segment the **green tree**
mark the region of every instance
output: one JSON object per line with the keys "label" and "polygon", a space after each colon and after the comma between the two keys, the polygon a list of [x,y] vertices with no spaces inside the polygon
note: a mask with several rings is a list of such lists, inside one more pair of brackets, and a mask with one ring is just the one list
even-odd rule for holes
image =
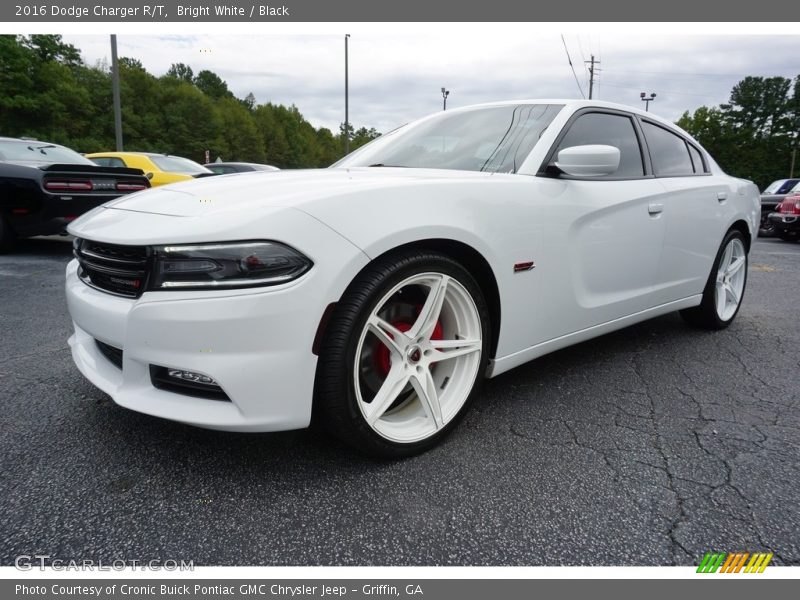
{"label": "green tree", "polygon": [[194,77],[194,83],[200,91],[214,99],[219,99],[225,97],[233,97],[232,93],[228,90],[227,84],[216,74],[208,70],[202,70]]}
{"label": "green tree", "polygon": [[[266,103],[259,106],[253,94],[237,99],[219,76],[206,69],[195,75],[189,64],[174,63],[163,77],[154,77],[137,58],[121,56],[119,63],[124,147],[128,150],[167,152],[202,161],[206,150],[226,159],[269,163],[284,168],[324,167],[341,158],[344,138],[325,128],[314,129],[297,107]],[[85,152],[109,150],[115,145],[110,71],[107,64],[100,62],[92,67],[84,64],[77,49],[55,35],[0,35],[0,134],[15,136],[27,135],[63,144]],[[351,133],[351,145],[353,149],[379,135],[375,130],[363,127]]]}
{"label": "green tree", "polygon": [[732,90],[729,101],[715,108],[700,107],[691,114],[687,112],[676,122],[696,138],[711,154],[724,170],[733,175],[753,180],[762,189],[772,181],[790,176],[793,155],[796,151],[800,126],[800,75],[793,81],[782,77],[760,77],[750,76],[737,83]]}
{"label": "green tree", "polygon": [[194,74],[191,67],[183,63],[173,63],[167,71],[167,76],[182,80],[192,84],[194,78]]}

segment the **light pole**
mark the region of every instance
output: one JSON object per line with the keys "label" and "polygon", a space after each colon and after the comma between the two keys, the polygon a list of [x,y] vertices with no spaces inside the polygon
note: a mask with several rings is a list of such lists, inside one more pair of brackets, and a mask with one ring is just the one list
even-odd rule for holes
{"label": "light pole", "polygon": [[349,120],[349,59],[348,55],[349,47],[348,49],[350,34],[346,34],[344,39],[345,43],[345,110],[344,153],[345,155],[349,154],[349,137],[350,133]]}
{"label": "light pole", "polygon": [[649,97],[645,92],[641,92],[640,95],[640,99],[646,103],[646,112],[649,112],[649,103],[655,99],[656,95],[656,93],[650,93]]}
{"label": "light pole", "polygon": [[450,92],[448,89],[447,91],[445,87],[441,87],[441,91],[443,99],[443,111],[446,110],[447,97],[449,96]]}
{"label": "light pole", "polygon": [[121,115],[120,81],[119,74],[119,68],[117,50],[117,44],[116,35],[110,35],[112,67],[112,83],[113,105],[115,129],[115,139],[116,151],[123,151],[123,145]]}

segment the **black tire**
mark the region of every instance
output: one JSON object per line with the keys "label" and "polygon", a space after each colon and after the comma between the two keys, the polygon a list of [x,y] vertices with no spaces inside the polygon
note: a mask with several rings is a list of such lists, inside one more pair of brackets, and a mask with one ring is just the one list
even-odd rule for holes
{"label": "black tire", "polygon": [[[315,381],[313,425],[322,426],[339,439],[363,453],[375,457],[397,459],[421,453],[436,445],[452,431],[466,412],[477,394],[485,373],[491,336],[489,312],[480,286],[465,268],[451,258],[432,251],[419,250],[402,252],[378,260],[364,269],[350,285],[334,309],[321,344]],[[476,377],[469,395],[458,413],[436,433],[422,440],[409,443],[402,443],[387,439],[374,430],[366,421],[358,405],[353,377],[358,341],[370,314],[389,290],[411,276],[430,272],[442,273],[456,279],[472,297],[481,322],[482,340],[482,353]]]}
{"label": "black tire", "polygon": [[772,237],[776,235],[776,231],[775,226],[767,217],[767,213],[762,213],[762,219],[760,224],[759,233],[759,237]]}
{"label": "black tire", "polygon": [[745,263],[743,267],[745,271],[745,280],[738,306],[732,316],[728,320],[723,320],[719,317],[715,304],[716,275],[725,249],[732,239],[739,239],[747,250],[747,243],[743,234],[739,230],[733,229],[728,231],[720,246],[703,292],[702,302],[699,306],[687,309],[681,310],[680,314],[687,323],[695,327],[711,330],[720,330],[726,328],[732,323],[739,311],[746,291],[747,277],[747,272],[749,261],[749,255],[745,251]]}
{"label": "black tire", "polygon": [[797,231],[782,231],[777,234],[781,240],[789,242],[796,242],[800,237]]}
{"label": "black tire", "polygon": [[7,222],[6,218],[0,213],[0,253],[4,253],[13,249],[16,239],[16,234]]}

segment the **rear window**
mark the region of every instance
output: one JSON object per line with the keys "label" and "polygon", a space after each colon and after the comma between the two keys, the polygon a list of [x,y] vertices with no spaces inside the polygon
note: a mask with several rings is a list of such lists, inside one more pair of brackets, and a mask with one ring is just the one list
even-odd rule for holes
{"label": "rear window", "polygon": [[162,171],[186,174],[192,175],[196,174],[213,173],[210,170],[195,162],[185,158],[173,156],[158,156],[149,155],[150,160]]}
{"label": "rear window", "polygon": [[49,163],[94,165],[93,162],[76,152],[65,147],[41,142],[25,141],[0,141],[0,160]]}
{"label": "rear window", "polygon": [[123,160],[117,157],[95,157],[91,159],[94,163],[100,166],[111,167],[124,167],[126,166]]}
{"label": "rear window", "polygon": [[791,191],[800,191],[800,180],[796,179],[786,179],[782,180],[777,180],[771,183],[763,192],[765,194],[785,194]]}
{"label": "rear window", "polygon": [[207,168],[213,172],[217,174],[229,174],[237,172],[234,168],[226,166],[221,166],[213,165]]}

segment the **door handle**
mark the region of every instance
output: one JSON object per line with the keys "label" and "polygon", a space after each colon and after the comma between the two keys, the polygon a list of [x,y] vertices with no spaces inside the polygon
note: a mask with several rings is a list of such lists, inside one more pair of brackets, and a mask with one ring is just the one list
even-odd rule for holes
{"label": "door handle", "polygon": [[720,203],[724,202],[727,198],[727,192],[722,191],[724,192],[718,192],[717,195],[717,199]]}
{"label": "door handle", "polygon": [[656,215],[662,212],[664,208],[664,204],[659,202],[652,202],[654,203],[649,203],[648,207],[648,211],[650,215]]}

